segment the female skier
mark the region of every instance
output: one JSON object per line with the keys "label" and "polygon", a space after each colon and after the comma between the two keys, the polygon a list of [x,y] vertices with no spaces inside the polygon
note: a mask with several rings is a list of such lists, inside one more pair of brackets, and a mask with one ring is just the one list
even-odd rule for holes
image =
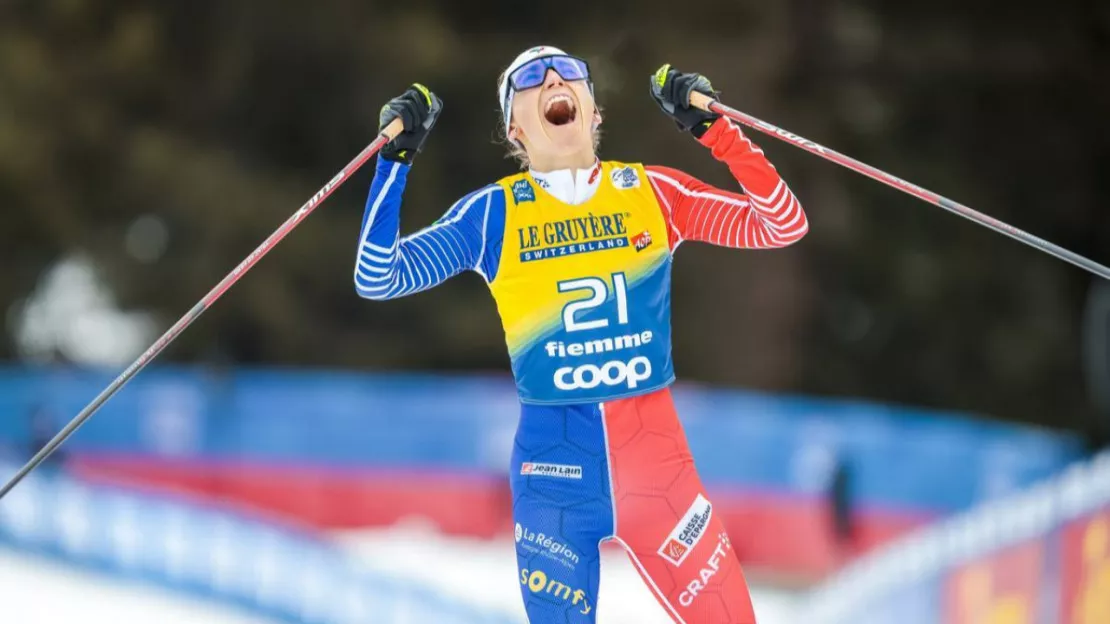
{"label": "female skier", "polygon": [[668,389],[674,378],[671,355],[670,280],[673,252],[685,240],[737,248],[763,249],[784,247],[802,238],[809,228],[801,206],[761,150],[728,120],[689,106],[690,92],[714,93],[707,78],[664,66],[651,77],[651,95],[663,111],[725,163],[745,193],[720,190],[672,168],[597,160],[598,113],[587,63],[554,47],[540,46],[521,53],[500,77],[498,91],[506,137],[527,169],[461,197],[437,223],[401,239],[398,214],[410,167],[441,111],[441,100],[418,83],[382,107],[381,127],[400,117],[406,130],[381,151],[363,219],[354,279],[359,296],[382,301],[427,290],[468,269],[477,272],[488,284],[502,320],[522,408],[510,468],[519,584],[531,624],[595,622],[599,585],[599,545],[609,539],[622,545],[660,604],[676,622],[692,624],[752,624],[755,620],[745,580],[723,525],[700,481]]}

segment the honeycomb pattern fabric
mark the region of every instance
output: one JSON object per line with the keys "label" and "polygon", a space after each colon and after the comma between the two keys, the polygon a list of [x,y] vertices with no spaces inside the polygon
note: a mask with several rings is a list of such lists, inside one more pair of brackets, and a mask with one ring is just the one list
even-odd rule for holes
{"label": "honeycomb pattern fabric", "polygon": [[648,394],[604,403],[561,407],[524,405],[510,466],[519,582],[530,624],[595,623],[599,596],[600,566],[599,545],[610,539],[622,545],[653,594],[675,622],[690,624],[753,624],[755,620],[746,583],[727,534],[700,481],[668,389]]}

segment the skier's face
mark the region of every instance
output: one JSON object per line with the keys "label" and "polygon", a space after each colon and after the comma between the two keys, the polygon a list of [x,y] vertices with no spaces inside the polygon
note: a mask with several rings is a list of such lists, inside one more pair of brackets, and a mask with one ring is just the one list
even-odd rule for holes
{"label": "skier's face", "polygon": [[512,107],[512,122],[508,138],[520,141],[533,161],[539,160],[535,156],[564,156],[593,149],[593,132],[600,119],[586,80],[565,81],[556,71],[549,69],[541,86],[516,92],[513,96]]}

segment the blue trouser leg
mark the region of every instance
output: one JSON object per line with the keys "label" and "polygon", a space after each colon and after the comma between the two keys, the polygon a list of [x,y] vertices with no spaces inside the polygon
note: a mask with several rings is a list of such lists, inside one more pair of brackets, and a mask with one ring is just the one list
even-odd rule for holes
{"label": "blue trouser leg", "polygon": [[600,576],[599,543],[613,534],[613,515],[607,456],[600,410],[595,404],[563,407],[542,407],[524,406],[514,445],[510,481],[513,495],[518,578],[530,624],[591,624],[595,623]]}

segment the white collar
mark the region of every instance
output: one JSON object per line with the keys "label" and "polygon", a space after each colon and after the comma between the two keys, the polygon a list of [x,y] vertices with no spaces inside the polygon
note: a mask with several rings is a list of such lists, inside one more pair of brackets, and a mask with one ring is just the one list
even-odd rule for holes
{"label": "white collar", "polygon": [[563,169],[547,172],[540,172],[530,169],[529,173],[535,183],[556,198],[564,203],[572,205],[580,205],[592,198],[601,181],[601,165],[599,160],[591,167],[584,169]]}

